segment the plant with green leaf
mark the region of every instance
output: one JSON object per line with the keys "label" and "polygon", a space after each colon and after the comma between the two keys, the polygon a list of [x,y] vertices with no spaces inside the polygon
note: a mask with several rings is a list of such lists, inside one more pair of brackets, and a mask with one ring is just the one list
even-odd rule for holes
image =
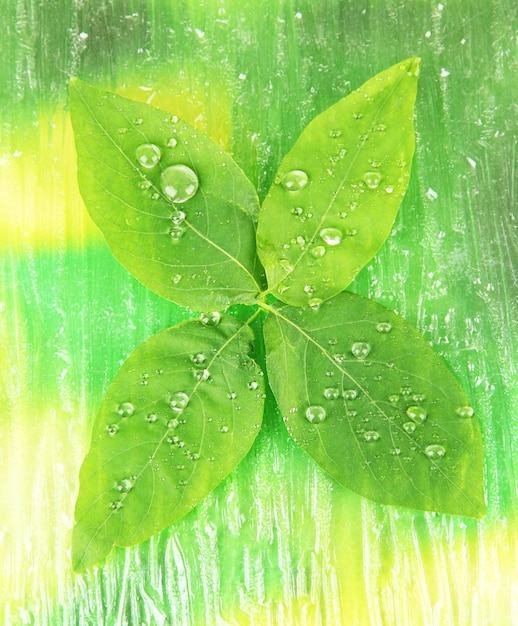
{"label": "plant with green leaf", "polygon": [[[101,560],[114,545],[128,546],[142,541],[187,513],[233,470],[251,447],[260,429],[266,390],[265,376],[254,359],[253,320],[262,318],[268,379],[287,429],[294,441],[340,484],[378,502],[481,518],[484,512],[482,444],[479,427],[466,396],[451,372],[416,330],[395,313],[372,301],[344,290],[378,250],[388,236],[409,179],[414,147],[413,117],[420,62],[412,57],[382,72],[318,116],[307,126],[281,165],[261,208],[255,189],[229,155],[198,130],[169,113],[98,90],[74,79],[71,84],[71,115],[76,139],[80,193],[116,258],[145,286],[179,305],[207,313],[156,334],[132,353],[116,376],[105,397],[94,425],[91,447],[81,469],[73,542],[73,566],[79,571]],[[246,322],[224,311],[235,303],[256,307]]]}

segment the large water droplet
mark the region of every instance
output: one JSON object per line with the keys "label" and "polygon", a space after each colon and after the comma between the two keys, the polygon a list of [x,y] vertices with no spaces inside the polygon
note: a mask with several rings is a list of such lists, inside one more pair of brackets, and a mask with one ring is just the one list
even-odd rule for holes
{"label": "large water droplet", "polygon": [[295,169],[285,174],[282,179],[282,184],[284,188],[288,191],[292,192],[296,192],[301,190],[307,185],[308,181],[308,177],[305,171]]}
{"label": "large water droplet", "polygon": [[391,324],[387,322],[379,322],[376,327],[377,331],[382,334],[386,334],[390,332],[392,328]]}
{"label": "large water droplet", "polygon": [[462,406],[457,408],[456,411],[457,415],[462,418],[471,418],[474,414],[474,410],[471,406],[465,405],[467,406]]}
{"label": "large water droplet", "polygon": [[200,314],[200,320],[203,325],[212,327],[213,326],[217,326],[220,321],[221,317],[220,313],[216,311],[212,312]]}
{"label": "large water droplet", "polygon": [[427,457],[433,460],[441,459],[445,455],[446,451],[445,447],[439,444],[431,444],[426,447],[424,451]]}
{"label": "large water droplet", "polygon": [[179,164],[170,166],[163,171],[160,178],[162,190],[166,196],[176,203],[184,203],[195,195],[198,190],[199,182],[197,175],[191,168],[185,165]]}
{"label": "large water droplet", "polygon": [[320,231],[319,235],[326,244],[330,246],[335,246],[340,244],[342,240],[342,233],[339,229],[335,228],[325,228]]}
{"label": "large water droplet", "polygon": [[339,390],[336,388],[326,388],[324,391],[324,397],[329,400],[334,400],[338,398],[339,396]]}
{"label": "large water droplet", "polygon": [[307,420],[311,423],[315,424],[322,423],[326,418],[326,410],[320,405],[310,405],[306,410],[305,415]]}
{"label": "large water droplet", "polygon": [[370,443],[378,441],[380,439],[380,435],[378,431],[373,430],[369,430],[364,433],[364,437],[365,441]]}
{"label": "large water droplet", "polygon": [[362,360],[366,358],[370,354],[371,348],[369,344],[365,342],[356,342],[352,345],[351,350],[352,354],[358,359]]}
{"label": "large water droplet", "polygon": [[368,172],[364,174],[363,179],[366,185],[371,189],[376,189],[379,185],[381,181],[382,177],[378,172]]}
{"label": "large water droplet", "polygon": [[146,143],[138,146],[136,150],[136,157],[140,165],[145,168],[150,169],[156,166],[160,160],[161,156],[161,152],[159,147],[154,144],[150,143]]}
{"label": "large water droplet", "polygon": [[406,413],[411,420],[418,424],[423,423],[427,417],[427,413],[425,409],[421,407],[413,405],[407,408]]}
{"label": "large water droplet", "polygon": [[130,402],[123,402],[118,406],[117,413],[122,417],[130,417],[134,412],[134,407],[132,403]]}
{"label": "large water droplet", "polygon": [[179,391],[172,394],[170,400],[170,405],[173,410],[178,411],[182,411],[187,405],[189,401],[188,395],[183,392]]}

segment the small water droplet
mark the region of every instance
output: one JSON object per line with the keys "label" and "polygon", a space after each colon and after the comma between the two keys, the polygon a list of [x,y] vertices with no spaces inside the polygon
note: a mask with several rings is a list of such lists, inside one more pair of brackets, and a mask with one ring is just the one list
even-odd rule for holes
{"label": "small water droplet", "polygon": [[380,435],[378,431],[372,430],[370,430],[365,432],[363,436],[364,436],[365,441],[370,443],[378,441],[380,439]]}
{"label": "small water droplet", "polygon": [[199,185],[198,175],[189,167],[182,164],[168,166],[162,173],[160,178],[162,191],[172,201],[176,203],[183,203],[192,198],[197,193]]}
{"label": "small water droplet", "polygon": [[304,284],[303,291],[307,294],[311,294],[314,292],[314,288],[311,285],[307,284],[305,286]]}
{"label": "small water droplet", "polygon": [[417,424],[423,423],[427,417],[427,413],[425,409],[421,407],[413,405],[407,408],[406,413],[409,418]]}
{"label": "small water droplet", "polygon": [[123,492],[126,493],[130,491],[132,489],[133,485],[132,481],[129,479],[123,479],[117,483],[116,487],[119,492]]}
{"label": "small water droplet", "polygon": [[161,156],[161,152],[159,147],[154,144],[150,143],[146,143],[138,146],[135,153],[138,161],[141,166],[147,169],[150,169],[156,166],[160,160]]}
{"label": "small water droplet", "polygon": [[211,327],[216,326],[220,323],[221,315],[218,311],[212,311],[214,312],[204,313],[200,315],[200,320],[203,325]]}
{"label": "small water droplet", "polygon": [[198,369],[194,371],[194,373],[195,379],[200,382],[206,382],[210,377],[210,373],[208,369]]}
{"label": "small water droplet", "polygon": [[171,123],[175,124],[178,123],[179,119],[177,115],[172,115],[170,119]]}
{"label": "small water droplet", "polygon": [[441,459],[445,455],[446,451],[445,447],[439,444],[432,444],[425,447],[424,451],[427,457],[433,460]]}
{"label": "small water droplet", "polygon": [[259,384],[255,381],[251,381],[248,385],[248,387],[250,390],[254,390],[258,389]]}
{"label": "small water droplet", "polygon": [[138,183],[138,187],[143,190],[146,190],[150,188],[151,187],[151,183],[149,180],[145,179],[146,180],[142,180]]}
{"label": "small water droplet", "polygon": [[323,228],[319,234],[323,241],[329,246],[335,246],[340,244],[342,240],[342,233],[339,229],[335,228]]}
{"label": "small water droplet", "polygon": [[291,211],[292,214],[297,216],[301,216],[303,213],[303,208],[301,207],[294,207]]}
{"label": "small water droplet", "polygon": [[356,399],[358,394],[356,390],[354,389],[343,390],[343,398],[348,401],[351,401]]}
{"label": "small water droplet", "polygon": [[364,174],[363,179],[366,185],[371,189],[376,189],[379,185],[381,181],[382,177],[378,172],[368,172]]}
{"label": "small water droplet", "polygon": [[200,454],[198,453],[193,453],[190,455],[190,459],[194,461],[198,460],[200,458]]}
{"label": "small water droplet", "polygon": [[199,365],[200,365],[205,362],[206,358],[204,354],[200,353],[195,353],[191,358],[191,360],[194,364]]}
{"label": "small water droplet", "polygon": [[311,251],[311,255],[315,258],[319,258],[323,257],[326,253],[326,248],[323,246],[319,245],[312,247]]}
{"label": "small water droplet", "polygon": [[306,410],[305,415],[307,420],[311,423],[315,424],[322,423],[326,418],[326,410],[320,405],[310,405]]}
{"label": "small water droplet", "polygon": [[178,142],[176,138],[172,137],[167,141],[167,147],[172,148],[176,147]]}
{"label": "small water droplet", "polygon": [[122,506],[121,502],[117,501],[114,501],[110,503],[110,508],[114,511],[119,510]]}
{"label": "small water droplet", "polygon": [[236,399],[237,396],[236,395],[234,392],[231,392],[227,394],[227,398],[232,399]]}
{"label": "small water droplet", "polygon": [[174,284],[178,284],[182,279],[182,275],[180,274],[176,274],[172,277],[172,281]]}
{"label": "small water droplet", "polygon": [[117,424],[109,424],[106,429],[109,435],[114,435],[118,432],[119,428]]}
{"label": "small water droplet", "polygon": [[320,309],[322,303],[322,299],[318,298],[311,298],[308,302],[308,304],[311,309],[316,311]]}
{"label": "small water droplet", "polygon": [[169,403],[171,408],[175,411],[181,411],[188,405],[189,399],[188,395],[183,392],[179,391],[172,394]]}
{"label": "small water droplet", "polygon": [[290,192],[297,192],[303,189],[307,185],[308,181],[308,177],[305,171],[295,169],[285,174],[282,179],[282,184],[285,189]]}
{"label": "small water droplet", "polygon": [[137,118],[134,120],[134,124],[137,125],[141,125],[143,123],[143,119],[141,118]]}
{"label": "small water droplet", "polygon": [[324,391],[324,397],[329,400],[334,400],[338,398],[339,396],[339,390],[336,388],[326,388]]}
{"label": "small water droplet", "polygon": [[474,414],[474,410],[471,406],[467,405],[466,406],[462,406],[457,408],[456,411],[457,415],[462,418],[471,418]]}
{"label": "small water droplet", "polygon": [[179,425],[179,420],[175,418],[173,418],[167,422],[167,427],[170,429],[176,429]]}
{"label": "small water droplet", "polygon": [[330,137],[333,138],[338,138],[342,135],[342,131],[338,130],[331,130],[329,133]]}
{"label": "small water droplet", "polygon": [[146,421],[150,423],[153,423],[157,421],[157,415],[153,413],[146,415]]}
{"label": "small water droplet", "polygon": [[376,327],[377,331],[382,334],[386,334],[390,332],[392,328],[391,324],[387,322],[379,322]]}
{"label": "small water droplet", "polygon": [[370,354],[371,350],[371,346],[365,342],[356,342],[352,345],[351,350],[352,354],[358,359],[362,360],[366,358]]}
{"label": "small water droplet", "polygon": [[122,417],[129,417],[133,414],[135,409],[134,408],[133,404],[130,402],[123,402],[118,406],[117,413]]}
{"label": "small water droplet", "polygon": [[220,432],[223,433],[227,433],[229,430],[230,429],[226,426],[222,426],[220,429]]}
{"label": "small water droplet", "polygon": [[403,424],[403,428],[405,431],[406,432],[410,434],[414,432],[417,426],[415,422],[406,422]]}
{"label": "small water droplet", "polygon": [[388,398],[388,399],[390,403],[395,404],[400,400],[400,396],[396,394],[391,394]]}
{"label": "small water droplet", "polygon": [[178,225],[182,224],[184,222],[185,218],[186,217],[184,212],[180,210],[178,210],[171,214],[171,220],[173,224]]}
{"label": "small water droplet", "polygon": [[172,241],[176,242],[180,240],[184,233],[184,229],[180,226],[175,226],[169,230],[169,235]]}

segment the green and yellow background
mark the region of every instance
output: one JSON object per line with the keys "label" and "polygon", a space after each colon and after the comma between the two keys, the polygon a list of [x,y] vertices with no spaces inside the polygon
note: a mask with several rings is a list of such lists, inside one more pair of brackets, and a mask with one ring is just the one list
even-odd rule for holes
{"label": "green and yellow background", "polygon": [[[518,229],[517,190],[518,4],[509,0],[231,0],[2,0],[0,58],[0,624],[69,625],[280,626],[506,626],[518,623],[518,528],[517,524],[518,410]],[[208,498],[183,519],[139,547],[115,550],[104,565],[77,576],[70,569],[70,543],[79,467],[88,446],[92,422],[105,390],[122,362],[136,346],[152,334],[192,315],[146,290],[114,260],[86,212],[78,193],[73,138],[69,121],[67,85],[71,76],[174,112],[196,125],[231,153],[264,197],[281,159],[311,118],[383,69],[411,55],[423,58],[416,117],[417,148],[410,186],[392,234],[377,257],[362,271],[351,288],[401,313],[425,335],[462,382],[480,420],[485,446],[488,514],[480,521],[373,504],[335,484],[290,440],[270,398],[261,433],[247,458]]]}

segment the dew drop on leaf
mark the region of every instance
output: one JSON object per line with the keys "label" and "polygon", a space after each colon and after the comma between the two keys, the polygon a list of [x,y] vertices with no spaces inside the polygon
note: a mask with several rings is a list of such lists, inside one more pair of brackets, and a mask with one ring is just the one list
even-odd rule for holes
{"label": "dew drop on leaf", "polygon": [[174,227],[170,229],[169,234],[170,238],[175,242],[180,240],[184,233],[184,229],[180,226],[174,226]]}
{"label": "dew drop on leaf", "polygon": [[182,164],[168,166],[162,173],[160,179],[162,191],[172,201],[176,203],[184,203],[195,195],[198,190],[199,182],[197,175],[190,167]]}
{"label": "dew drop on leaf", "polygon": [[180,210],[176,210],[171,216],[171,220],[173,224],[178,225],[182,224],[184,222],[185,218],[185,213]]}
{"label": "dew drop on leaf", "polygon": [[335,228],[323,228],[319,234],[323,241],[329,246],[335,246],[340,244],[342,240],[342,233],[339,229]]}
{"label": "dew drop on leaf", "polygon": [[457,415],[462,418],[469,418],[473,416],[474,414],[474,410],[471,406],[465,405],[467,406],[462,406],[457,408],[456,411]]}
{"label": "dew drop on leaf", "polygon": [[150,143],[146,143],[138,146],[135,153],[138,161],[141,166],[147,169],[150,169],[156,166],[160,160],[161,156],[161,151],[159,147],[154,144]]}
{"label": "dew drop on leaf", "polygon": [[170,429],[174,429],[178,428],[179,424],[179,423],[178,419],[174,418],[167,422],[167,427]]}
{"label": "dew drop on leaf", "polygon": [[391,394],[388,398],[388,399],[391,404],[395,404],[400,400],[400,396],[396,394]]}
{"label": "dew drop on leaf", "polygon": [[187,405],[189,401],[188,395],[183,392],[179,391],[172,394],[169,403],[171,408],[176,411],[182,411]]}
{"label": "dew drop on leaf", "polygon": [[308,181],[308,177],[305,171],[295,169],[286,173],[282,179],[282,184],[285,189],[290,192],[297,192],[303,189],[307,185]]}
{"label": "dew drop on leaf", "polygon": [[358,359],[362,360],[366,358],[370,353],[371,347],[368,343],[364,342],[356,342],[352,345],[351,350],[352,354]]}
{"label": "dew drop on leaf", "polygon": [[439,444],[431,444],[426,447],[424,451],[427,457],[433,460],[440,459],[445,455],[446,451],[445,447]]}
{"label": "dew drop on leaf", "polygon": [[363,436],[364,436],[365,441],[370,443],[378,441],[380,439],[380,435],[378,431],[372,430],[370,430],[365,432]]}
{"label": "dew drop on leaf", "polygon": [[315,424],[322,423],[326,418],[326,411],[323,406],[319,405],[310,405],[306,410],[305,415],[307,420],[311,423]]}
{"label": "dew drop on leaf", "polygon": [[326,253],[326,250],[324,246],[318,245],[319,246],[314,246],[310,251],[311,255],[315,258],[319,258],[323,257]]}
{"label": "dew drop on leaf", "polygon": [[403,429],[409,434],[413,433],[416,429],[416,423],[411,421],[407,422],[406,421],[403,425]]}
{"label": "dew drop on leaf", "polygon": [[192,362],[197,365],[201,365],[206,359],[205,355],[201,353],[195,353],[191,358]]}
{"label": "dew drop on leaf", "polygon": [[153,423],[157,421],[157,415],[153,413],[146,415],[146,421],[150,423]]}
{"label": "dew drop on leaf", "polygon": [[406,411],[407,416],[414,422],[417,424],[423,423],[427,417],[427,413],[424,408],[417,406],[413,405],[408,407]]}
{"label": "dew drop on leaf", "polygon": [[248,388],[251,390],[256,390],[258,387],[259,386],[257,382],[256,381],[252,381],[248,384]]}
{"label": "dew drop on leaf", "polygon": [[119,510],[122,506],[121,502],[117,501],[114,501],[110,503],[110,508],[114,511]]}
{"label": "dew drop on leaf", "polygon": [[354,389],[348,389],[343,391],[343,398],[348,401],[351,401],[357,398],[357,391]]}
{"label": "dew drop on leaf", "polygon": [[129,479],[123,479],[116,485],[117,491],[126,493],[128,492],[132,489],[133,485],[132,481]]}
{"label": "dew drop on leaf", "polygon": [[167,147],[172,148],[176,147],[178,142],[177,143],[177,139],[173,137],[172,137],[166,142]]}
{"label": "dew drop on leaf", "polygon": [[222,426],[220,429],[220,432],[223,433],[227,433],[229,430],[230,429],[226,426]]}
{"label": "dew drop on leaf", "polygon": [[118,406],[117,413],[122,417],[130,417],[134,412],[134,407],[132,403],[128,402],[123,402]]}
{"label": "dew drop on leaf", "polygon": [[119,428],[117,424],[109,424],[106,429],[109,435],[114,435],[118,432]]}
{"label": "dew drop on leaf", "polygon": [[198,369],[194,371],[194,373],[195,379],[200,382],[206,382],[210,377],[210,373],[208,369]]}
{"label": "dew drop on leaf", "polygon": [[371,189],[376,189],[379,185],[381,181],[382,177],[378,172],[368,172],[364,174],[363,179],[366,185]]}
{"label": "dew drop on leaf", "polygon": [[391,324],[387,322],[379,322],[376,327],[377,331],[382,334],[386,334],[390,332],[392,328]]}
{"label": "dew drop on leaf", "polygon": [[324,397],[329,400],[334,400],[338,398],[339,396],[339,390],[336,388],[326,388],[324,391]]}
{"label": "dew drop on leaf", "polygon": [[319,298],[311,298],[308,303],[309,307],[314,310],[319,310],[320,307],[322,303],[322,300]]}
{"label": "dew drop on leaf", "polygon": [[217,326],[220,321],[221,317],[220,313],[216,311],[212,312],[206,313],[201,314],[200,319],[201,323],[206,326],[212,327]]}

